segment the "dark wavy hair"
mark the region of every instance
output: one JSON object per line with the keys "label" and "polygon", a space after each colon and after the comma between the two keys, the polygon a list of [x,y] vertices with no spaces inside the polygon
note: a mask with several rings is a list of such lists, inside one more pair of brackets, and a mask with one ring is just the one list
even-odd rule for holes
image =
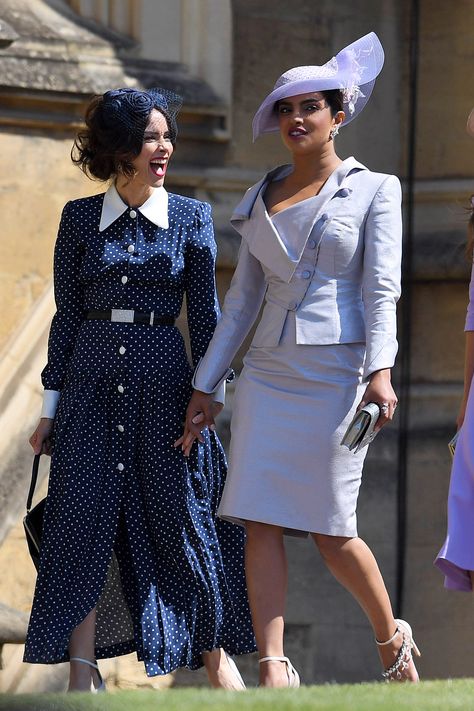
{"label": "dark wavy hair", "polygon": [[86,109],[85,118],[86,128],[77,134],[71,152],[71,159],[89,178],[105,181],[120,173],[130,178],[136,174],[132,162],[142,150],[144,133],[151,113],[155,108],[162,113],[167,122],[171,143],[175,146],[177,135],[176,117],[182,102],[181,97],[167,90],[161,89],[151,89],[147,91],[127,88],[108,91],[103,95],[94,96]]}

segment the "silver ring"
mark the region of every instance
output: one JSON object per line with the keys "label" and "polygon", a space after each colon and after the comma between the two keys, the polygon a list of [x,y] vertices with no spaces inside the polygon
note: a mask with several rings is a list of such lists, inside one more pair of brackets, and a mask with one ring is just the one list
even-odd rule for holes
{"label": "silver ring", "polygon": [[387,403],[383,403],[379,405],[381,411],[384,413],[388,412],[389,408],[389,404]]}

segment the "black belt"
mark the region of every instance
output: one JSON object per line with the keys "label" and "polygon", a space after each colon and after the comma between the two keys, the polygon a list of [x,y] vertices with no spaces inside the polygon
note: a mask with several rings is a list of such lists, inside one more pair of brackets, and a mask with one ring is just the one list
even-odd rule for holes
{"label": "black belt", "polygon": [[168,315],[157,315],[153,312],[147,313],[141,312],[131,309],[110,309],[108,310],[90,310],[86,312],[86,319],[91,320],[106,320],[114,322],[152,325],[157,326],[174,326],[176,318]]}

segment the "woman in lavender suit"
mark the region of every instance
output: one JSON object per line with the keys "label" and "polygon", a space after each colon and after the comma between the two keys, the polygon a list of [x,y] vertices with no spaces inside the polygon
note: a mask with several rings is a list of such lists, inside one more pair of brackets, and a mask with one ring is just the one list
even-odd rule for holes
{"label": "woman in lavender suit", "polygon": [[401,230],[401,190],[397,177],[372,172],[352,157],[342,161],[335,152],[334,139],[340,126],[355,118],[368,100],[383,63],[383,51],[377,36],[372,32],[339,52],[323,66],[296,67],[283,74],[258,110],[253,122],[254,136],[278,130],[294,164],[276,168],[249,190],[234,212],[232,223],[242,236],[239,260],[219,324],[194,377],[195,391],[187,412],[186,428],[181,443],[186,453],[205,425],[212,427],[211,394],[227,374],[230,364],[265,300],[264,310],[237,386],[232,423],[230,474],[218,514],[227,520],[245,524],[247,535],[246,566],[250,605],[260,657],[260,686],[297,686],[300,678],[283,651],[283,620],[287,579],[283,534],[311,535],[329,569],[360,603],[372,624],[386,679],[417,681],[418,677],[412,658],[413,641],[409,624],[395,619],[384,582],[371,551],[357,535],[356,506],[366,448],[353,455],[340,441],[357,408],[371,401],[380,404],[379,428],[392,418],[397,400],[389,379],[396,353],[396,307],[400,286]]}
{"label": "woman in lavender suit", "polygon": [[[446,540],[435,561],[435,565],[445,574],[445,587],[456,590],[467,591],[474,591],[474,548],[472,543],[474,539],[474,473],[472,443],[474,442],[474,391],[471,385],[474,373],[474,262],[473,264],[469,292],[469,302],[465,327],[466,336],[464,382],[464,393],[457,421],[459,435],[454,455],[448,500],[448,528]],[[471,215],[469,223],[469,236],[468,251],[472,258],[474,245],[474,194],[471,198]],[[469,134],[474,137],[474,108],[468,119],[467,129]]]}

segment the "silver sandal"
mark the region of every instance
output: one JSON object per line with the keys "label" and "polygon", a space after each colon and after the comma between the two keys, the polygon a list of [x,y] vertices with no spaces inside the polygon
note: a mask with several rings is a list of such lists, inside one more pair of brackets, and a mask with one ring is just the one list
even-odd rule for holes
{"label": "silver sandal", "polygon": [[[420,658],[421,654],[413,638],[412,630],[410,626],[406,621],[399,619],[395,619],[395,623],[397,624],[397,628],[393,636],[388,640],[381,642],[375,639],[377,646],[385,646],[391,644],[399,633],[402,635],[402,643],[398,652],[397,658],[393,664],[382,672],[383,679],[388,682],[395,681],[401,681],[405,679],[404,673],[412,660],[413,653]],[[416,681],[420,681],[418,677]]]}

